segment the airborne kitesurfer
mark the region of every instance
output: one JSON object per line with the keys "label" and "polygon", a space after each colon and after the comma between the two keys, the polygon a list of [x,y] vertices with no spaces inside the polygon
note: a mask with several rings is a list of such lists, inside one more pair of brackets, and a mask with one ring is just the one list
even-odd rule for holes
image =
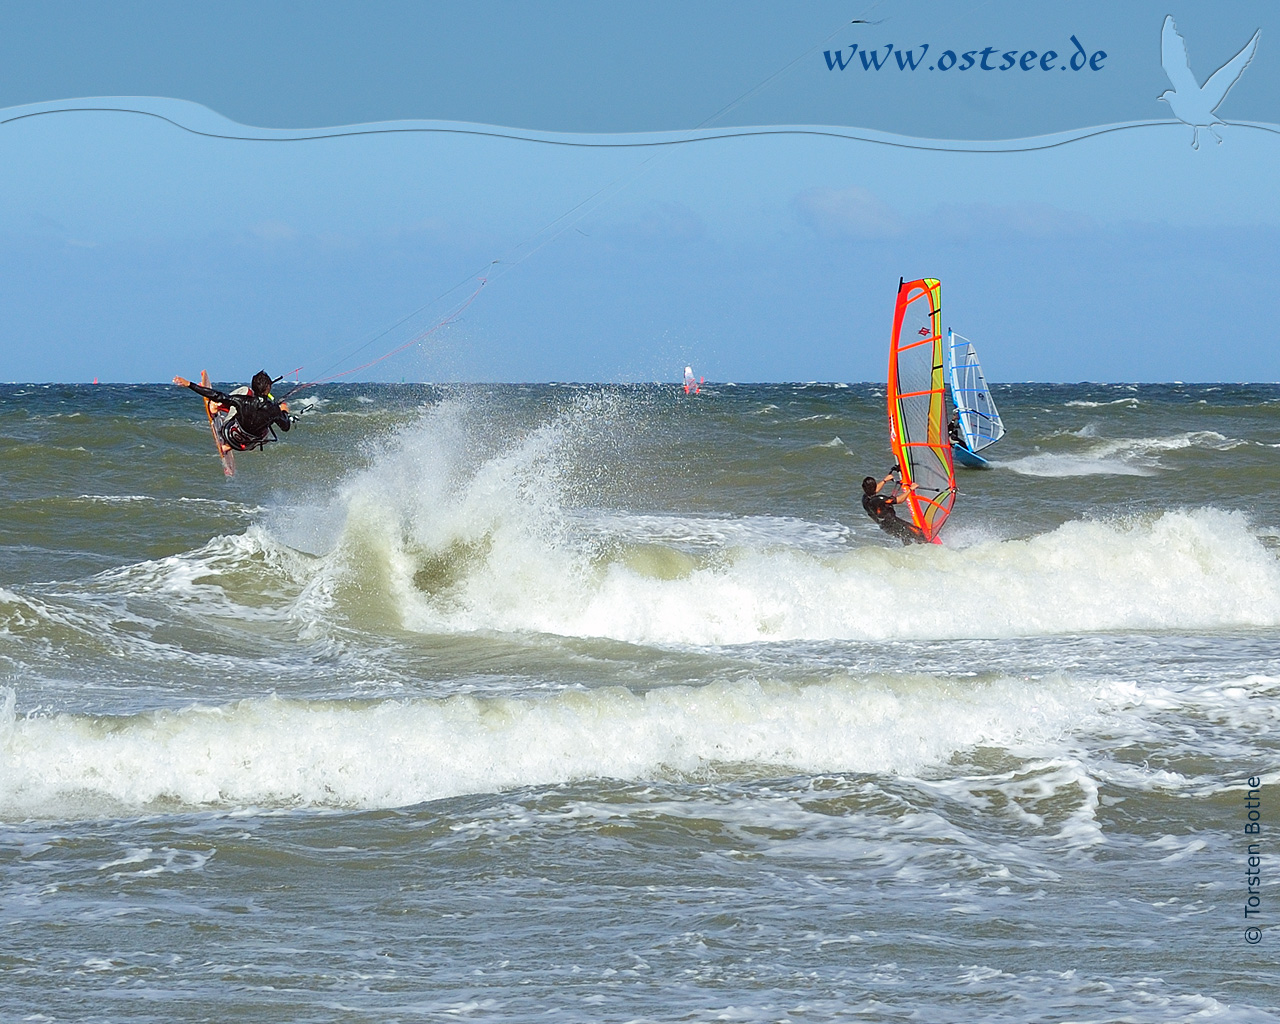
{"label": "airborne kitesurfer", "polygon": [[906,545],[913,543],[926,543],[926,537],[917,527],[898,518],[894,505],[905,502],[909,493],[917,487],[914,482],[906,485],[887,498],[879,493],[898,473],[900,469],[896,466],[879,482],[872,476],[865,477],[862,483],[863,491],[862,504],[865,511],[880,528]]}
{"label": "airborne kitesurfer", "polygon": [[250,387],[240,387],[229,393],[225,393],[193,383],[180,376],[173,377],[173,384],[191,389],[220,408],[212,412],[212,422],[220,444],[233,451],[243,451],[262,447],[276,439],[272,428],[276,426],[285,431],[290,429],[292,421],[286,402],[276,402],[270,390],[275,381],[264,371],[260,371],[253,376]]}

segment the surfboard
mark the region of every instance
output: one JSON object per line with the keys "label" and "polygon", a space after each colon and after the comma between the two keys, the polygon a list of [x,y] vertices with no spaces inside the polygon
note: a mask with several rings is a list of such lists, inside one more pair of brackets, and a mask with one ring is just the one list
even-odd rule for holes
{"label": "surfboard", "polygon": [[990,468],[990,462],[980,455],[958,444],[952,443],[952,450],[954,464],[962,465],[969,468],[977,468],[981,469]]}
{"label": "surfboard", "polygon": [[953,444],[953,456],[963,465],[978,468],[990,466],[987,460],[976,454],[1000,439],[1006,431],[992,397],[972,342],[949,329],[947,349],[949,368],[950,398],[958,420],[965,445]]}
{"label": "surfboard", "polygon": [[946,420],[946,388],[941,321],[940,284],[935,278],[899,283],[889,357],[887,400],[890,442],[899,466],[902,483],[916,483],[905,501],[915,525],[929,542],[939,543],[938,534],[951,512],[955,497],[954,465]]}
{"label": "surfboard", "polygon": [[[216,448],[222,463],[225,476],[230,477],[234,476],[235,470],[234,456],[231,448],[223,444],[218,434],[215,423],[216,411],[223,408],[207,399],[203,399],[211,431]],[[202,370],[200,382],[202,386],[207,388],[210,386],[207,370]]]}

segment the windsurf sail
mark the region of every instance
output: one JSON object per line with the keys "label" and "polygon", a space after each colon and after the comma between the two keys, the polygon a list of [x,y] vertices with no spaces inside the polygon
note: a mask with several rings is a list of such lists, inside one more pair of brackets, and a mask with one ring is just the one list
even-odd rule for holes
{"label": "windsurf sail", "polygon": [[973,452],[979,451],[998,441],[1006,432],[989,389],[971,341],[948,330],[949,373],[952,403],[956,411],[965,445]]}
{"label": "windsurf sail", "polygon": [[916,483],[905,503],[910,509],[914,523],[929,542],[940,543],[936,536],[950,514],[955,496],[955,479],[950,440],[947,433],[943,345],[941,330],[940,283],[934,279],[900,282],[894,318],[889,360],[887,398],[890,442],[899,465],[903,484]]}

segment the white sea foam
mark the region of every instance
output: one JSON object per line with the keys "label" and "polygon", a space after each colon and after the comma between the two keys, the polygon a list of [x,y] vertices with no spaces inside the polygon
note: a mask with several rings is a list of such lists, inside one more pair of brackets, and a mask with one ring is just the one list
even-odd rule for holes
{"label": "white sea foam", "polygon": [[163,504],[171,502],[182,504],[215,508],[245,515],[259,513],[264,510],[262,506],[251,506],[232,500],[182,496],[176,497],[159,497],[152,495],[110,495],[82,494],[71,500],[82,502],[107,505],[144,503]]}
{"label": "white sea foam", "polygon": [[98,866],[97,871],[106,873],[113,881],[125,883],[162,874],[176,874],[202,870],[213,855],[213,851],[178,849],[167,847],[156,849],[149,847],[136,847],[126,850],[123,856]]}
{"label": "white sea foam", "polygon": [[1087,476],[1156,476],[1159,470],[1151,466],[1137,465],[1112,458],[1102,457],[1096,454],[1038,453],[1030,456],[991,463],[994,467],[1006,469],[1022,475],[1046,478],[1065,478]]}
{"label": "white sea foam", "polygon": [[314,575],[312,561],[274,540],[259,527],[251,527],[245,534],[215,537],[199,549],[104,571],[94,577],[93,600],[82,614],[91,614],[93,609],[107,603],[102,599],[110,594],[121,601],[109,614],[119,614],[127,599],[140,595],[161,599],[169,609],[204,618],[214,617],[232,621],[277,621],[292,617],[292,603]]}
{"label": "white sea foam", "polygon": [[[1163,469],[1159,460],[1162,454],[1194,447],[1225,451],[1248,444],[1242,440],[1229,438],[1212,431],[1194,431],[1170,436],[1146,438],[1115,438],[1098,441],[1081,452],[1043,452],[997,463],[999,467],[1027,476],[1058,478],[1100,475],[1153,476]],[[1096,434],[1091,425],[1087,425],[1073,436],[1093,438]]]}
{"label": "white sea foam", "polygon": [[1077,758],[1069,757],[1030,762],[1008,772],[934,780],[921,780],[918,785],[930,791],[986,812],[998,806],[1007,820],[1051,835],[1055,848],[1086,849],[1106,842],[1096,814],[1099,806],[1099,783],[1088,767]]}
{"label": "white sea foam", "polygon": [[[1177,510],[1147,520],[1072,522],[1032,539],[977,542],[963,548],[850,545],[847,530],[783,519],[728,519],[593,514],[572,502],[574,456],[615,428],[608,404],[586,396],[563,417],[498,450],[478,444],[459,408],[437,407],[345,486],[328,510],[271,525],[279,539],[323,553],[306,588],[329,595],[351,589],[363,606],[384,605],[403,627],[425,633],[470,631],[537,632],[658,644],[724,645],[783,640],[998,637],[1118,630],[1280,625],[1280,562],[1262,546],[1242,515],[1212,510]],[[1215,433],[1141,443],[1155,446],[1228,441]],[[662,547],[698,554],[696,559],[669,558]],[[628,547],[638,542],[659,548],[638,553]]]}
{"label": "white sea foam", "polygon": [[[776,641],[992,638],[1104,631],[1265,627],[1280,624],[1280,564],[1240,514],[1194,508],[1127,520],[1070,522],[1048,533],[1020,540],[964,539],[963,546],[890,547],[874,529],[780,517],[696,517],[593,510],[589,504],[601,460],[590,456],[603,437],[618,435],[618,411],[607,398],[584,392],[565,414],[510,440],[488,438],[462,402],[446,402],[427,410],[319,507],[284,510],[239,536],[216,538],[202,549],[106,572],[93,580],[92,600],[69,604],[35,596],[4,595],[0,602],[0,632],[21,630],[40,617],[134,641],[109,625],[138,594],[160,599],[176,611],[238,623],[292,623],[310,637],[340,617],[427,634],[485,631],[607,638],[650,645],[726,645]],[[1204,432],[1139,442],[1148,448],[1235,443],[1219,434]]]}
{"label": "white sea foam", "polygon": [[601,512],[575,518],[582,530],[628,543],[668,545],[679,550],[708,553],[737,548],[783,548],[831,553],[843,550],[852,534],[849,528],[838,523],[815,523],[791,517],[756,516],[731,519],[722,518]]}
{"label": "white sea foam", "polygon": [[1116,405],[1126,405],[1131,407],[1135,407],[1141,404],[1140,400],[1135,397],[1127,397],[1105,402],[1086,400],[1069,400],[1062,404],[1067,407],[1097,408]]}
{"label": "white sea foam", "polygon": [[943,764],[958,751],[976,746],[1037,749],[1111,705],[1132,699],[1124,687],[1101,688],[1065,680],[948,681],[924,676],[861,680],[840,676],[808,685],[745,681],[656,689],[640,695],[617,686],[527,699],[459,697],[369,704],[251,699],[228,705],[110,717],[75,715],[15,718],[12,690],[0,711],[0,816],[105,814],[178,807],[392,807],[465,794],[600,778],[637,780],[717,771],[916,773]]}
{"label": "white sea foam", "polygon": [[[735,644],[771,640],[999,637],[1126,629],[1161,629],[1275,625],[1280,623],[1280,565],[1249,532],[1240,515],[1203,511],[1167,513],[1153,521],[1069,523],[1048,534],[1024,540],[982,542],[964,549],[858,547],[841,554],[824,555],[778,544],[740,547],[672,578],[622,558],[587,567],[561,547],[496,540],[452,584],[432,594],[414,586],[412,555],[402,550],[392,556],[404,625],[425,632],[485,629],[609,637],[641,643]],[[1232,587],[1222,587],[1223,574],[1231,575]]]}
{"label": "white sea foam", "polygon": [[1119,438],[1107,440],[1098,446],[1097,451],[1099,455],[1149,455],[1195,447],[1206,448],[1219,451],[1227,451],[1248,444],[1244,440],[1229,438],[1214,431],[1190,431],[1179,434],[1148,438]]}

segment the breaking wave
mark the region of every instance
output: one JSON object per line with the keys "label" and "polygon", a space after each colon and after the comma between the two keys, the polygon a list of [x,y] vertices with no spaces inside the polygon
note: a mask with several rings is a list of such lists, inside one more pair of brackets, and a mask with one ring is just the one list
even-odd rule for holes
{"label": "breaking wave", "polygon": [[[446,403],[429,411],[330,497],[313,507],[285,510],[239,536],[216,538],[202,549],[105,573],[93,580],[93,597],[70,608],[51,599],[0,593],[0,633],[19,630],[30,638],[42,617],[89,636],[142,594],[162,596],[168,612],[263,630],[321,631],[330,623],[372,632],[549,634],[654,645],[732,645],[779,641],[993,638],[1103,631],[1260,627],[1280,625],[1280,564],[1240,513],[1188,508],[1145,517],[1072,521],[1028,539],[966,541],[959,531],[950,545],[896,548],[868,523],[814,522],[787,516],[700,516],[592,508],[599,459],[584,456],[612,426],[609,403],[586,398],[569,411],[506,442],[486,438],[460,404]],[[131,634],[104,630],[127,646]]]}
{"label": "breaking wave", "polygon": [[0,713],[0,816],[71,816],[255,807],[396,807],[467,794],[602,778],[632,779],[761,771],[913,773],[945,762],[957,751],[980,745],[1034,749],[1104,708],[1133,699],[1127,686],[1089,687],[1061,678],[1035,683],[1003,678],[957,683],[925,676],[861,680],[840,676],[808,685],[745,681],[659,688],[640,694],[615,686],[529,698],[477,698],[368,702],[289,701],[273,697],[120,716],[70,715],[15,717],[15,694],[9,690]]}

